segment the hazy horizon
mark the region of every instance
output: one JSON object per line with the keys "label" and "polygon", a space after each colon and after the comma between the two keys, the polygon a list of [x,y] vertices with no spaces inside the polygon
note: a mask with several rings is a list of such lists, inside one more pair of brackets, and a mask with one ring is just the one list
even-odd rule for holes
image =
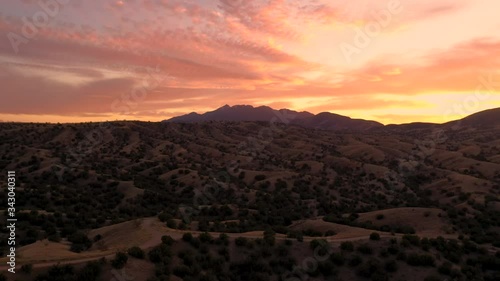
{"label": "hazy horizon", "polygon": [[[91,123],[114,122],[118,122],[122,121],[133,122],[135,121],[140,122],[161,122],[167,120],[171,118],[165,118],[160,120],[151,120],[129,119],[114,119],[90,120],[73,122],[69,121],[68,122],[62,121],[50,122],[52,121],[20,121],[0,120],[0,123],[39,123],[62,124],[72,124],[85,123],[89,122]],[[496,107],[492,108],[487,108],[483,110],[475,112],[472,112],[469,114],[456,119],[451,119],[444,122],[428,122],[419,120],[415,120],[410,122],[390,123],[384,123],[378,120],[368,119],[363,120],[371,121],[375,121],[380,123],[386,126],[389,125],[397,125],[413,123],[429,123],[442,124],[447,122],[452,121],[458,120],[473,114],[492,109],[496,109]],[[289,108],[271,108],[277,110],[281,110],[285,109],[300,112],[307,112],[312,113],[304,110],[297,110]],[[204,114],[208,112],[214,111],[224,106],[224,105],[219,106],[219,107],[209,110],[201,112],[196,112],[194,113],[200,114]],[[336,112],[325,111],[323,112],[318,112],[313,115],[326,112],[337,114]],[[346,116],[354,119],[364,119],[354,116]],[[239,105],[234,105],[229,105],[230,107],[237,106],[243,106],[238,104]],[[268,105],[259,105],[252,107],[266,106]],[[184,114],[189,114],[193,112],[187,112]],[[183,114],[176,116],[171,117],[176,117],[184,115]]]}

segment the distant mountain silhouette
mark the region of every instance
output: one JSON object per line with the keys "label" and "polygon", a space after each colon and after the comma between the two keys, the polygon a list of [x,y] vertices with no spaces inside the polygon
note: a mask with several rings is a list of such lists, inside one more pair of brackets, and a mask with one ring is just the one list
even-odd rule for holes
{"label": "distant mountain silhouette", "polygon": [[306,118],[297,120],[295,124],[310,128],[330,130],[349,130],[362,131],[380,127],[383,127],[384,125],[375,121],[366,120],[360,119],[353,119],[349,117],[327,112],[323,112],[316,115]]}
{"label": "distant mountain silhouette", "polygon": [[195,122],[216,121],[274,121],[278,122],[286,116],[287,120],[299,119],[313,116],[313,114],[306,112],[298,112],[286,109],[276,110],[266,106],[255,107],[248,105],[238,105],[232,106],[226,105],[214,111],[207,112],[203,114],[192,113],[172,118],[166,121],[170,122],[191,123]]}
{"label": "distant mountain silhouette", "polygon": [[381,130],[389,132],[394,132],[413,131],[429,130],[433,129],[438,128],[443,124],[424,122],[412,122],[414,123],[396,124],[389,124],[379,129]]}
{"label": "distant mountain silhouette", "polygon": [[226,105],[216,110],[204,113],[205,114],[192,113],[172,118],[165,122],[190,123],[212,121],[268,121],[279,122],[292,124],[310,128],[330,130],[351,130],[360,131],[383,126],[381,123],[359,119],[352,119],[348,117],[336,114],[325,112],[315,115],[308,112],[299,112],[287,109],[276,110],[266,106],[255,107],[248,105],[238,105],[232,106]]}
{"label": "distant mountain silhouette", "polygon": [[485,127],[500,126],[500,108],[495,108],[493,109],[486,110],[479,112],[475,113],[459,120],[449,122],[444,124],[447,127],[451,126],[458,127],[456,126],[473,127]]}
{"label": "distant mountain silhouette", "polygon": [[383,127],[378,131],[393,132],[402,132],[417,131],[439,129],[445,129],[443,130],[453,129],[454,130],[462,128],[472,128],[491,127],[500,126],[500,108],[495,108],[475,113],[461,119],[448,122],[443,124],[435,123],[416,122],[404,124],[390,124]]}
{"label": "distant mountain silhouette", "polygon": [[308,128],[331,130],[372,131],[392,132],[399,131],[415,131],[428,130],[438,128],[448,129],[461,127],[477,127],[500,126],[500,108],[490,109],[473,114],[462,119],[449,122],[443,124],[433,123],[417,122],[405,124],[394,124],[384,125],[375,121],[359,119],[353,119],[349,117],[327,112],[323,112],[316,115],[305,111],[299,112],[287,109],[276,110],[266,106],[255,107],[248,105],[238,105],[232,106],[226,105],[213,111],[200,114],[194,112],[166,120],[163,122],[192,123],[214,121],[231,121],[235,122],[244,121],[256,121],[279,122],[302,126]]}

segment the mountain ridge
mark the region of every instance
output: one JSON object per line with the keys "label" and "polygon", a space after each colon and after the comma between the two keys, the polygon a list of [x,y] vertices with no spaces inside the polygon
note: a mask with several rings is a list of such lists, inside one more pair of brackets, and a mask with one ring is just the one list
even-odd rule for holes
{"label": "mountain ridge", "polygon": [[274,109],[268,106],[235,105],[231,106],[226,104],[220,108],[200,114],[195,112],[170,118],[161,122],[194,123],[212,121],[231,121],[235,122],[248,121],[258,121],[277,122],[297,125],[308,128],[330,130],[348,130],[359,131],[376,130],[380,129],[389,131],[394,130],[409,129],[414,130],[438,128],[436,127],[455,128],[458,126],[466,126],[470,127],[479,126],[493,126],[500,125],[500,108],[495,108],[482,111],[469,115],[461,119],[451,121],[444,123],[414,122],[402,124],[389,124],[385,125],[376,121],[370,120],[351,118],[351,117],[329,112],[322,112],[315,114],[305,111],[297,111],[284,108],[280,109]]}
{"label": "mountain ridge", "polygon": [[353,119],[349,117],[327,112],[323,112],[315,115],[309,112],[305,111],[300,112],[284,108],[279,110],[266,106],[262,106],[254,107],[250,105],[238,105],[230,106],[226,104],[218,109],[204,113],[205,114],[191,113],[175,117],[163,122],[191,123],[213,121],[258,121],[277,122],[303,126],[309,128],[321,129],[326,128],[330,130],[363,130],[375,127],[384,125],[375,121],[359,119]]}

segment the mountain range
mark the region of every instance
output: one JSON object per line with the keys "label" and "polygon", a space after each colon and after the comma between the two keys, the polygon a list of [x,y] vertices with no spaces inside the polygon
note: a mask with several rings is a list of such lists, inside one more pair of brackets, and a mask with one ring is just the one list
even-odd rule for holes
{"label": "mountain range", "polygon": [[277,110],[267,106],[254,107],[249,105],[235,105],[233,106],[225,105],[217,109],[201,114],[194,112],[169,119],[163,122],[188,123],[196,123],[212,121],[227,121],[231,122],[252,121],[277,122],[285,123],[310,128],[328,130],[367,131],[382,129],[382,130],[417,129],[426,129],[438,127],[452,128],[457,126],[476,127],[495,126],[500,125],[500,108],[491,109],[472,114],[462,119],[451,121],[443,124],[418,122],[403,124],[396,124],[384,125],[376,121],[360,119],[355,119],[345,116],[328,112],[317,113],[316,115],[305,111],[300,112],[287,109],[281,109]]}

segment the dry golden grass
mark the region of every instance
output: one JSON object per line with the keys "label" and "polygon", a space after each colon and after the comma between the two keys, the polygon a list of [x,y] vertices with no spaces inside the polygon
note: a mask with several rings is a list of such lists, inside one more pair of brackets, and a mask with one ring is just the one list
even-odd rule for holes
{"label": "dry golden grass", "polygon": [[350,158],[354,158],[367,160],[372,159],[375,161],[383,161],[385,158],[385,153],[382,151],[372,146],[365,144],[355,144],[351,145],[343,146],[338,148],[338,151],[344,155]]}
{"label": "dry golden grass", "polygon": [[454,173],[449,176],[452,180],[452,183],[461,188],[462,192],[472,192],[470,193],[478,192],[482,193],[487,192],[489,188],[491,185],[490,181],[489,181],[471,176],[457,173]]}
{"label": "dry golden grass", "polygon": [[[19,262],[24,263],[46,263],[50,266],[52,262],[81,262],[105,256],[111,255],[118,251],[124,251],[133,246],[139,246],[146,249],[155,246],[161,242],[161,236],[169,233],[169,230],[156,218],[146,218],[126,222],[104,227],[90,231],[88,235],[91,239],[98,234],[102,234],[102,239],[94,244],[89,251],[78,253],[71,252],[69,244],[64,242],[58,243],[52,242],[45,240],[18,248],[19,258]],[[183,233],[174,236],[175,239],[179,239]],[[1,261],[5,261],[4,257]]]}
{"label": "dry golden grass", "polygon": [[[110,266],[101,272],[103,272],[99,280],[116,280],[123,281],[127,280],[140,281],[145,281],[149,278],[154,275],[154,264],[145,260],[138,259],[130,257],[129,258],[123,270],[114,270]],[[174,280],[171,277],[170,280]]]}
{"label": "dry golden grass", "polygon": [[295,164],[296,167],[300,169],[303,165],[307,165],[311,168],[310,173],[313,174],[318,174],[323,168],[325,164],[317,161],[297,161]]}
{"label": "dry golden grass", "polygon": [[465,146],[460,148],[458,151],[464,154],[469,155],[478,155],[481,151],[481,150],[480,146],[476,145],[467,145]]}
{"label": "dry golden grass", "polygon": [[[409,226],[414,228],[417,235],[429,237],[435,237],[441,235],[450,235],[451,226],[445,219],[446,214],[443,210],[434,208],[419,208],[408,207],[404,208],[397,208],[381,210],[359,214],[358,222],[366,222],[371,221],[373,225],[380,226],[386,225],[393,226]],[[377,215],[384,215],[383,219],[377,219]]]}
{"label": "dry golden grass", "polygon": [[128,198],[133,198],[144,193],[144,190],[139,188],[135,187],[132,181],[121,181],[117,187],[117,190],[123,194],[124,194],[124,196],[123,200],[130,199]]}
{"label": "dry golden grass", "polygon": [[71,140],[71,139],[75,138],[76,134],[75,132],[67,128],[65,128],[62,132],[53,139],[54,142],[60,142],[64,144],[69,144]]}
{"label": "dry golden grass", "polygon": [[[75,263],[87,261],[113,254],[115,251],[91,251],[80,253],[71,252],[69,244],[65,243],[61,243],[51,242],[47,240],[42,240],[35,243],[18,248],[18,255],[17,262],[20,264],[25,264],[30,263],[37,264],[40,266],[44,265],[49,266],[59,262],[64,263]],[[2,258],[0,261],[3,265],[6,261],[6,258]]]}
{"label": "dry golden grass", "polygon": [[78,254],[70,251],[70,245],[61,243],[51,242],[47,240],[42,240],[32,244],[20,247],[18,251],[20,260],[26,261],[33,260],[43,261],[44,260],[50,260],[62,258],[72,259],[81,256]]}
{"label": "dry golden grass", "polygon": [[474,159],[466,157],[461,152],[447,151],[438,149],[432,153],[429,158],[430,159],[435,162],[449,170],[456,171],[462,173],[468,170],[475,170],[488,178],[492,178],[500,169],[500,164],[481,161]]}
{"label": "dry golden grass", "polygon": [[[242,180],[246,183],[244,184],[250,185],[255,183],[268,181],[273,182],[280,178],[280,179],[289,178],[297,174],[286,170],[280,171],[265,171],[245,170],[241,170],[244,172],[245,176]],[[258,175],[263,175],[267,178],[261,181],[256,181],[255,177]]]}
{"label": "dry golden grass", "polygon": [[490,157],[487,159],[491,162],[497,163],[500,164],[500,155],[495,155]]}
{"label": "dry golden grass", "polygon": [[344,239],[364,237],[369,235],[373,230],[355,227],[334,223],[324,221],[320,218],[316,219],[298,221],[293,224],[290,228],[297,231],[302,230],[302,231],[310,229],[323,232],[324,233],[330,230],[334,231],[337,234],[332,238],[339,239]]}
{"label": "dry golden grass", "polygon": [[148,219],[138,219],[121,223],[92,230],[88,235],[90,239],[99,234],[103,237],[101,240],[93,244],[91,250],[97,250],[101,251],[112,250],[120,250],[127,249],[132,246],[136,245],[138,246],[148,241],[152,237],[152,233]]}
{"label": "dry golden grass", "polygon": [[364,164],[364,171],[368,174],[372,173],[378,178],[382,178],[391,171],[387,168],[386,167],[377,165],[369,164]]}
{"label": "dry golden grass", "polygon": [[128,145],[123,148],[123,151],[127,153],[129,153],[135,148],[140,145],[141,141],[141,139],[138,132],[136,132],[132,131],[128,141]]}

